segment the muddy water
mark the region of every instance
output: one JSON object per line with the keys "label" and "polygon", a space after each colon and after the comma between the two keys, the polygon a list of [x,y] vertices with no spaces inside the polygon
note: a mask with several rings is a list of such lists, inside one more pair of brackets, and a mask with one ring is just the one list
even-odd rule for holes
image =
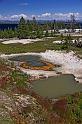
{"label": "muddy water", "polygon": [[77,83],[75,80],[73,75],[63,75],[56,77],[52,77],[48,79],[41,80],[35,81],[32,83],[33,87],[33,90],[38,94],[41,96],[51,98],[56,98],[62,96],[69,95],[67,94],[72,94],[76,92],[82,91],[82,84]]}

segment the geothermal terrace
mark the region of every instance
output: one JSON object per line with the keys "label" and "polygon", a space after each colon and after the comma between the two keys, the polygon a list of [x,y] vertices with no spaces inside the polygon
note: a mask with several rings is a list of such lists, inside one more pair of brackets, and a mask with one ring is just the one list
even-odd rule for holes
{"label": "geothermal terrace", "polygon": [[61,66],[59,67],[54,68],[54,71],[49,71],[39,70],[27,69],[20,67],[20,68],[24,73],[31,74],[29,75],[40,77],[38,76],[43,75],[47,77],[52,76],[56,76],[59,74],[57,73],[66,74],[73,74],[75,76],[75,80],[79,82],[80,83],[82,83],[82,59],[81,59],[72,51],[67,53],[66,51],[57,51],[47,50],[46,52],[42,53],[43,52],[39,53],[26,53],[14,54],[6,55],[4,54],[0,55],[0,57],[5,58],[9,58],[14,56],[29,55],[36,55],[41,56],[42,59],[51,63],[55,65],[56,64]]}

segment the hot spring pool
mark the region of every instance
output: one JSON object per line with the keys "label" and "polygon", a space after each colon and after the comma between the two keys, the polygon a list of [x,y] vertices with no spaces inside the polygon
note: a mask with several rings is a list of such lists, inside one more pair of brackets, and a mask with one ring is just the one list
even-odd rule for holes
{"label": "hot spring pool", "polygon": [[9,58],[9,60],[14,61],[25,62],[32,66],[38,66],[36,67],[40,66],[44,66],[46,64],[41,61],[41,57],[40,56],[32,55],[22,55],[20,56],[16,56]]}
{"label": "hot spring pool", "polygon": [[[52,77],[47,79],[34,81],[32,84],[33,86],[32,90],[34,91],[41,96],[51,98],[56,98],[62,96],[68,95],[69,94],[73,94],[73,93],[82,91],[82,84],[80,84],[75,81],[75,77],[73,75],[69,74],[69,75],[67,74],[65,75],[61,75],[56,77]],[[40,66],[44,66],[45,63],[42,63],[42,61],[40,57],[41,56],[33,55],[20,55],[22,56],[17,56],[9,58],[9,60],[14,61],[25,62],[32,66],[38,66],[36,67]]]}
{"label": "hot spring pool", "polygon": [[74,76],[72,75],[60,75],[60,76],[48,78],[48,79],[34,81],[32,84],[33,86],[33,91],[34,91],[41,96],[49,98],[56,98],[62,96],[68,95],[69,94],[73,94],[73,93],[82,91],[82,84],[77,83],[75,80]]}

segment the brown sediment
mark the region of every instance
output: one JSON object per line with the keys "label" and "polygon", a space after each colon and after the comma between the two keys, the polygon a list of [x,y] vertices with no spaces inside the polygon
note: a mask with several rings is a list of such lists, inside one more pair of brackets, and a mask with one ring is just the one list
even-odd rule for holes
{"label": "brown sediment", "polygon": [[36,70],[42,70],[46,71],[53,70],[53,68],[57,65],[54,65],[48,62],[44,61],[41,62],[45,65],[43,66],[32,66],[27,63],[24,63],[20,64],[20,67],[27,69]]}

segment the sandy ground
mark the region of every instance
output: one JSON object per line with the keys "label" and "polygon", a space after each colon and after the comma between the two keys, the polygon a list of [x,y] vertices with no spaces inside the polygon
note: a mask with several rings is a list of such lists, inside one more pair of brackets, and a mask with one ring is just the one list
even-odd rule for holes
{"label": "sandy ground", "polygon": [[13,39],[11,40],[1,42],[4,44],[15,44],[17,43],[26,44],[32,43],[43,40],[41,39],[37,39],[39,38],[35,39],[24,39],[18,40],[20,39],[14,40]]}
{"label": "sandy ground", "polygon": [[35,75],[39,76],[37,75],[43,75],[41,74],[48,76],[52,76],[50,75],[54,76],[57,75],[56,72],[60,72],[64,74],[73,74],[75,77],[76,81],[80,81],[78,82],[82,83],[82,59],[78,58],[73,51],[72,51],[68,53],[64,51],[55,51],[49,50],[43,53],[26,53],[18,54],[4,55],[4,54],[0,56],[5,58],[9,57],[21,55],[40,55],[44,61],[45,60],[46,60],[54,64],[58,64],[62,66],[60,67],[55,68],[55,71],[50,71],[46,72],[48,71],[36,70],[28,70],[20,68],[22,69],[22,71],[27,72],[27,74],[31,74],[37,76]]}

